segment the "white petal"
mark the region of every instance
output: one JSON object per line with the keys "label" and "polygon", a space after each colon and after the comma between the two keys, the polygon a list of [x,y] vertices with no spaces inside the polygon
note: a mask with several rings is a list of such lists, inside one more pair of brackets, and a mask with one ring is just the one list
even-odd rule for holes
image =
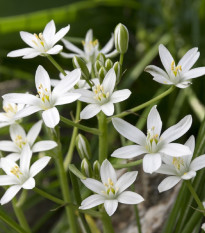
{"label": "white petal", "polygon": [[119,118],[112,118],[112,122],[116,130],[123,136],[129,140],[138,144],[143,145],[145,144],[146,138],[143,132],[141,131],[137,128],[125,121]]}
{"label": "white petal", "polygon": [[104,205],[106,211],[109,216],[113,215],[116,210],[118,206],[118,201],[116,200],[105,200]]}
{"label": "white petal", "polygon": [[189,87],[192,83],[189,81],[184,81],[180,83],[178,83],[177,82],[176,87],[184,89],[185,88]]}
{"label": "white petal", "polygon": [[65,58],[73,58],[75,56],[79,56],[80,57],[78,54],[70,53],[61,52],[60,55],[61,55]]}
{"label": "white petal", "polygon": [[123,89],[123,90],[116,91],[112,94],[111,99],[112,102],[115,103],[121,102],[127,99],[128,99],[131,94],[131,91],[127,89]]}
{"label": "white petal", "polygon": [[86,34],[85,41],[85,43],[88,43],[93,40],[93,30],[91,29],[89,29]]}
{"label": "white petal", "polygon": [[88,179],[82,180],[81,181],[86,187],[94,192],[100,194],[98,195],[102,195],[102,192],[105,191],[105,187],[102,183],[97,180],[90,178],[86,178]]}
{"label": "white petal", "polygon": [[33,145],[41,130],[42,124],[42,120],[38,121],[36,124],[35,123],[29,131],[27,135],[27,139],[30,146],[31,146]]}
{"label": "white petal", "polygon": [[114,104],[110,102],[109,102],[105,104],[104,103],[101,107],[102,112],[103,111],[105,115],[110,116],[112,116],[114,113]]}
{"label": "white petal", "polygon": [[53,55],[58,54],[63,50],[63,46],[59,45],[55,45],[55,46],[48,50],[46,53],[49,54]]}
{"label": "white petal", "polygon": [[187,146],[188,146],[192,153],[191,155],[185,157],[185,158],[187,162],[188,165],[189,163],[189,166],[192,159],[194,153],[195,145],[195,139],[193,135],[189,137],[189,138],[184,145]]}
{"label": "white petal", "polygon": [[0,175],[0,186],[4,186],[17,184],[15,177],[12,177],[8,175]]}
{"label": "white petal", "polygon": [[115,48],[115,50],[107,54],[106,53],[106,58],[112,58],[119,54],[117,50]]}
{"label": "white petal", "polygon": [[162,84],[167,85],[174,85],[174,83],[170,81],[169,81],[163,77],[161,76],[156,76],[152,79],[155,81]]}
{"label": "white petal", "polygon": [[175,157],[179,157],[189,155],[193,154],[192,153],[189,147],[187,146],[176,143],[171,143],[167,144],[163,145],[163,146],[160,150],[159,152],[168,155]]}
{"label": "white petal", "polygon": [[55,104],[56,105],[62,105],[66,104],[71,103],[79,99],[81,95],[82,94],[76,93],[68,93],[66,94],[62,95],[64,96],[60,96],[56,99]]}
{"label": "white petal", "polygon": [[31,156],[32,158],[32,152],[29,145],[27,144],[26,144],[23,149],[21,154],[20,161],[20,170],[21,170],[23,174],[28,174],[30,166]]}
{"label": "white petal", "polygon": [[113,157],[119,158],[130,159],[145,153],[147,153],[147,152],[144,147],[137,145],[128,145],[130,146],[125,146],[118,149],[114,151],[111,155]]}
{"label": "white petal", "polygon": [[15,119],[19,119],[30,115],[37,112],[43,110],[38,106],[30,106],[28,107],[27,107],[23,109],[16,113],[15,118]]}
{"label": "white petal", "polygon": [[196,176],[196,172],[194,171],[190,171],[185,173],[183,174],[185,175],[181,176],[182,179],[187,180],[194,178]]}
{"label": "white petal", "polygon": [[147,123],[147,129],[149,130],[154,129],[155,134],[156,134],[160,135],[161,133],[162,123],[161,118],[156,108],[157,107],[156,105],[152,107],[148,116]]}
{"label": "white petal", "polygon": [[110,162],[106,159],[107,160],[104,160],[100,168],[100,174],[103,185],[104,184],[108,183],[108,180],[111,179],[115,185],[115,182],[116,184],[117,178],[116,173],[113,167]]}
{"label": "white petal", "polygon": [[36,51],[35,49],[31,48],[22,48],[24,49],[20,49],[12,51],[6,55],[8,56],[6,57],[19,57],[27,55],[32,53]]}
{"label": "white petal", "polygon": [[176,175],[176,170],[172,165],[171,163],[171,165],[163,164],[162,164],[158,170],[156,172],[161,174],[170,175]]}
{"label": "white petal", "polygon": [[111,52],[109,51],[113,48],[114,44],[114,36],[112,35],[110,39],[107,43],[100,51],[100,53],[107,54],[109,52]]}
{"label": "white petal", "polygon": [[30,177],[34,177],[35,176],[46,166],[47,166],[48,162],[50,161],[51,157],[45,156],[41,158],[35,162],[34,162],[30,168]]}
{"label": "white petal", "polygon": [[120,203],[129,204],[138,204],[142,202],[143,200],[144,202],[144,198],[140,195],[136,193],[130,191],[126,191],[122,193],[117,197],[119,198],[117,198]]}
{"label": "white petal", "polygon": [[171,176],[166,178],[159,184],[158,188],[159,192],[163,192],[168,190],[175,186],[181,179],[180,177],[175,176]]}
{"label": "white petal", "polygon": [[45,90],[46,88],[49,93],[51,89],[50,78],[47,71],[40,65],[39,65],[36,71],[35,77],[35,81],[36,89],[41,92],[42,92],[41,88],[43,88]]}
{"label": "white petal", "polygon": [[25,59],[29,59],[34,58],[40,55],[41,53],[42,55],[42,53],[38,51],[34,51],[30,53],[23,56],[22,58]]}
{"label": "white petal", "polygon": [[94,98],[95,96],[93,92],[93,91],[82,89],[78,89],[74,92],[80,93],[78,94],[81,94],[81,96],[79,100],[83,102],[90,103],[91,103],[95,104],[96,102],[95,98]]}
{"label": "white petal", "polygon": [[198,157],[193,160],[190,165],[190,169],[194,171],[197,171],[205,167],[205,155],[202,155]]}
{"label": "white petal", "polygon": [[20,159],[21,153],[21,152],[17,153],[11,153],[6,156],[6,158],[7,158],[14,161],[15,162]]}
{"label": "white petal", "polygon": [[16,166],[18,167],[18,165],[12,160],[6,157],[5,158],[1,158],[1,167],[7,175],[11,176],[15,178],[17,177],[12,173],[11,174],[11,169]]}
{"label": "white petal", "polygon": [[31,177],[27,180],[25,180],[27,181],[23,183],[22,188],[27,189],[33,189],[35,186],[35,181],[33,177]]}
{"label": "white petal", "polygon": [[59,123],[60,119],[59,113],[57,109],[54,106],[53,108],[43,111],[42,116],[43,119],[45,124],[46,124],[47,127],[52,128],[53,128]]}
{"label": "white petal", "polygon": [[77,47],[67,40],[66,39],[62,39],[62,41],[67,49],[75,53],[80,54],[82,55],[83,53],[83,51]]}
{"label": "white petal", "polygon": [[144,172],[152,174],[154,172],[158,170],[161,165],[162,161],[161,156],[160,154],[146,154],[143,159],[143,168]]}
{"label": "white petal", "polygon": [[54,79],[50,79],[51,83],[51,86],[55,87],[58,83],[59,85],[60,80]]}
{"label": "white petal", "polygon": [[188,115],[185,117],[179,122],[175,125],[174,125],[169,128],[162,134],[160,138],[167,143],[171,142],[177,139],[183,135],[188,131],[191,126],[192,122],[192,116],[190,115]]}
{"label": "white petal", "polygon": [[170,84],[171,84],[171,83],[168,76],[166,72],[160,68],[154,65],[150,65],[146,67],[144,71],[149,73],[155,78],[162,80],[163,81],[159,83]]}
{"label": "white petal", "polygon": [[111,68],[106,75],[103,81],[102,85],[106,94],[108,91],[110,95],[112,94],[115,87],[116,81],[116,76],[115,72],[113,68]]}
{"label": "white petal", "polygon": [[196,62],[198,59],[200,55],[200,54],[198,51],[186,64],[186,65],[182,67],[183,71],[184,72],[188,71]]}
{"label": "white petal", "polygon": [[28,32],[21,31],[20,34],[21,37],[23,41],[31,47],[36,47],[34,42],[32,42],[36,40],[36,39],[34,35]]}
{"label": "white petal", "polygon": [[70,28],[70,25],[67,26],[61,29],[56,33],[52,42],[53,42],[53,46],[55,44],[65,36],[68,32]]}
{"label": "white petal", "polygon": [[56,32],[56,29],[55,24],[53,20],[51,20],[45,27],[43,32],[43,36],[46,42],[52,41],[51,40],[54,36]]}
{"label": "white petal", "polygon": [[17,137],[17,136],[21,136],[22,138],[22,140],[26,140],[26,135],[25,130],[21,126],[17,124],[13,124],[12,126],[11,124],[9,131],[10,131],[10,135],[13,142],[15,142],[15,141]]}
{"label": "white petal", "polygon": [[33,148],[32,146],[32,151],[33,153],[38,152],[40,152],[50,150],[56,147],[57,145],[57,143],[53,141],[49,140],[43,140],[45,141],[40,141],[34,144]]}
{"label": "white petal", "polygon": [[200,68],[195,68],[190,70],[187,72],[183,74],[183,78],[186,80],[192,79],[195,78],[202,76],[205,74],[205,67],[198,67]]}
{"label": "white petal", "polygon": [[10,152],[19,152],[19,149],[14,142],[10,141],[5,141],[7,140],[3,141],[0,141],[0,150]]}
{"label": "white petal", "polygon": [[115,186],[118,188],[119,188],[118,193],[120,193],[127,189],[130,185],[132,185],[135,180],[136,180],[138,172],[136,171],[131,171],[133,172],[128,172],[122,175],[118,180]]}
{"label": "white petal", "polygon": [[90,196],[84,200],[83,201],[81,204],[82,205],[78,208],[81,209],[89,209],[99,205],[103,203],[104,203],[105,199],[104,197],[98,194],[95,194]]}
{"label": "white petal", "polygon": [[160,44],[159,47],[159,55],[162,63],[168,74],[170,73],[171,68],[171,64],[174,60],[172,56],[168,50],[164,45]]}
{"label": "white petal", "polygon": [[101,110],[100,106],[96,104],[90,104],[88,105],[81,111],[80,116],[81,119],[87,119],[91,118],[99,113]]}
{"label": "white petal", "polygon": [[14,185],[12,186],[6,190],[5,194],[3,196],[0,201],[0,204],[3,205],[7,203],[12,200],[15,195],[20,191],[21,187],[20,185]]}

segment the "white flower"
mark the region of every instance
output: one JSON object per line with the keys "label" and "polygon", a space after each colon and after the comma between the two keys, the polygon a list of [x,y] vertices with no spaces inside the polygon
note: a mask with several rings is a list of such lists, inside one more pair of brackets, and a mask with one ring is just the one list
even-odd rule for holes
{"label": "white flower", "polygon": [[[86,81],[81,79],[76,84],[75,86],[80,89],[89,89],[90,87]],[[68,76],[65,76],[61,73],[59,74],[60,80],[56,79],[51,79],[51,85],[55,87],[55,86],[59,84],[59,82],[65,78],[66,77]],[[65,70],[65,73],[68,75],[70,72],[71,71]]]}
{"label": "white flower", "polygon": [[184,144],[189,147],[192,152],[192,154],[187,156],[179,157],[169,157],[165,156],[162,158],[165,164],[160,165],[162,166],[155,172],[162,174],[171,175],[162,181],[158,187],[159,192],[167,191],[168,190],[175,186],[181,180],[187,180],[191,179],[196,176],[196,171],[197,171],[205,167],[205,155],[202,155],[196,158],[192,161],[191,161],[193,156],[195,145],[195,140],[194,136],[192,136],[187,140],[188,141]]}
{"label": "white flower", "polygon": [[161,45],[159,45],[159,55],[162,63],[166,71],[166,72],[160,68],[156,66],[152,65],[146,66],[145,71],[149,73],[155,78],[152,79],[160,83],[170,85],[174,85],[180,88],[184,88],[188,87],[191,83],[190,81],[191,79],[199,77],[205,74],[205,67],[201,67],[192,69],[191,68],[195,63],[198,59],[200,54],[198,51],[198,48],[193,48],[186,53],[181,59],[177,65],[176,65],[174,60],[172,56],[165,46]]}
{"label": "white flower", "polygon": [[27,143],[30,147],[33,153],[35,152],[39,152],[46,151],[52,149],[57,146],[57,143],[53,141],[49,140],[40,141],[36,143],[35,142],[35,141],[39,134],[42,126],[42,121],[38,121],[35,125],[34,124],[30,130],[29,131],[27,135],[25,131],[20,125],[16,124],[11,125],[10,128],[10,134],[12,141],[6,140],[0,141],[0,150],[3,151],[10,152],[14,152],[6,156],[14,161],[15,161],[19,159],[21,155],[21,152]]}
{"label": "white flower", "polygon": [[116,55],[118,53],[117,50],[112,51],[114,52],[109,53],[112,48],[113,48],[114,44],[114,37],[112,36],[111,38],[105,46],[100,50],[99,48],[99,44],[98,40],[93,40],[93,32],[90,28],[86,34],[85,41],[82,42],[84,49],[84,51],[80,49],[67,40],[66,39],[62,39],[62,41],[67,49],[75,53],[70,54],[72,53],[66,53],[62,52],[61,55],[67,58],[73,58],[74,56],[78,56],[84,59],[88,65],[88,69],[91,70],[91,65],[94,64],[99,53],[103,53],[106,57],[112,57]]}
{"label": "white flower", "polygon": [[23,104],[17,104],[11,103],[7,101],[4,100],[3,103],[3,110],[6,112],[1,112],[0,115],[0,128],[10,125],[15,124],[16,122],[16,118],[15,118],[17,113],[25,107],[25,105]]}
{"label": "white flower", "polygon": [[73,88],[75,84],[79,81],[81,74],[80,69],[76,69],[70,73],[62,80],[55,87],[51,92],[50,78],[46,70],[42,66],[38,66],[36,73],[35,78],[36,87],[38,94],[37,96],[30,94],[23,94],[17,93],[7,94],[2,97],[10,102],[19,103],[30,105],[24,109],[20,111],[16,114],[16,118],[21,118],[32,114],[39,111],[43,110],[42,117],[47,127],[53,128],[59,123],[60,119],[59,112],[55,106],[67,104],[73,102],[78,99],[79,99],[80,95],[79,93],[69,93],[68,91]]}
{"label": "white flower", "polygon": [[202,230],[205,231],[205,223],[203,223],[201,227]]}
{"label": "white flower", "polygon": [[114,103],[117,103],[123,101],[129,97],[131,93],[130,90],[126,89],[122,90],[114,91],[115,86],[116,82],[116,75],[114,70],[112,67],[106,75],[101,85],[98,79],[95,80],[95,84],[92,89],[92,91],[86,90],[81,89],[76,91],[81,94],[80,100],[84,102],[91,103],[83,109],[80,114],[80,118],[83,119],[87,119],[91,118],[97,114],[102,110],[103,111],[105,115],[109,116],[113,115],[114,111]]}
{"label": "white flower", "polygon": [[125,191],[136,179],[138,171],[128,172],[124,174],[117,180],[116,172],[108,160],[104,160],[101,166],[100,170],[100,174],[102,182],[100,182],[97,180],[90,178],[84,179],[86,180],[81,180],[86,187],[91,190],[96,194],[90,196],[84,200],[81,204],[80,209],[89,209],[104,203],[105,210],[109,216],[113,215],[117,208],[118,202],[126,204],[138,204],[144,200],[143,197],[136,193],[129,191]]}
{"label": "white flower", "polygon": [[192,122],[192,118],[191,115],[188,115],[182,119],[179,123],[169,128],[160,136],[162,127],[162,122],[159,114],[155,105],[151,110],[148,116],[147,123],[147,136],[141,131],[137,128],[123,120],[118,118],[113,118],[112,121],[115,128],[118,132],[129,140],[140,145],[131,145],[120,148],[114,151],[111,156],[119,158],[123,158],[128,159],[133,158],[140,155],[145,154],[143,161],[143,170],[148,173],[152,173],[158,169],[161,166],[162,160],[161,156],[165,154],[166,155],[178,157],[189,155],[192,153],[188,146],[183,145],[176,143],[170,143],[177,139],[186,133],[190,127]]}
{"label": "white flower", "polygon": [[50,159],[50,157],[46,156],[40,159],[35,162],[30,166],[30,161],[32,156],[32,152],[28,144],[24,147],[20,160],[20,166],[17,165],[14,161],[7,158],[2,158],[1,160],[1,164],[3,171],[7,174],[5,175],[0,175],[0,186],[5,186],[10,185],[12,186],[8,188],[3,196],[0,201],[0,204],[3,205],[7,203],[19,192],[21,188],[26,189],[33,189],[35,186],[35,181],[33,177],[37,175],[48,163]]}
{"label": "white flower", "polygon": [[70,25],[62,29],[56,33],[56,29],[55,24],[53,20],[51,20],[46,26],[43,32],[44,33],[39,33],[39,35],[26,32],[22,31],[21,30],[20,35],[22,39],[26,44],[30,46],[30,48],[25,48],[17,50],[11,52],[6,56],[11,57],[19,57],[23,56],[24,59],[28,59],[33,58],[40,55],[42,56],[57,54],[61,52],[63,48],[63,46],[59,45],[54,45],[66,35],[70,28]]}

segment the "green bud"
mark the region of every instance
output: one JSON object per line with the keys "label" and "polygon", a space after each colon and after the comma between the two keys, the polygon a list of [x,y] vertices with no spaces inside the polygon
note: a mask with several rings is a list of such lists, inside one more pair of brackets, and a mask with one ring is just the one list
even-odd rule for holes
{"label": "green bud", "polygon": [[94,65],[94,67],[96,75],[97,75],[100,69],[103,65],[101,61],[97,60]]}
{"label": "green bud", "polygon": [[99,53],[96,59],[96,60],[100,60],[98,61],[102,62],[103,66],[105,63],[106,58],[105,55],[103,53]]}
{"label": "green bud", "polygon": [[118,83],[120,80],[122,72],[121,66],[119,62],[115,62],[113,66],[116,76],[116,81],[117,79],[116,83]]}
{"label": "green bud", "polygon": [[85,158],[90,159],[91,157],[91,153],[90,146],[88,141],[83,135],[79,134],[78,135],[76,138],[76,147],[79,155],[82,160]]}
{"label": "green bud", "polygon": [[95,179],[99,179],[100,177],[100,164],[98,160],[96,160],[93,164],[93,176]]}
{"label": "green bud", "polygon": [[92,171],[91,166],[89,162],[86,158],[84,158],[81,163],[81,171],[84,175],[88,177],[92,177]]}
{"label": "green bud", "polygon": [[84,179],[88,178],[78,170],[74,164],[69,164],[68,167],[69,170],[75,175],[79,178],[84,180]]}
{"label": "green bud", "polygon": [[128,48],[129,37],[129,33],[127,29],[123,24],[119,23],[116,27],[114,32],[114,36],[115,46],[116,50],[121,54],[127,53],[126,52]]}
{"label": "green bud", "polygon": [[105,66],[106,70],[108,71],[112,68],[113,64],[113,63],[110,59],[106,59]]}
{"label": "green bud", "polygon": [[76,56],[74,56],[72,60],[74,68],[80,68],[82,73],[82,75],[84,79],[89,79],[90,73],[89,75],[89,71],[87,67],[85,62],[80,58]]}
{"label": "green bud", "polygon": [[106,67],[101,67],[99,71],[99,74],[100,82],[102,82],[107,72],[105,68]]}

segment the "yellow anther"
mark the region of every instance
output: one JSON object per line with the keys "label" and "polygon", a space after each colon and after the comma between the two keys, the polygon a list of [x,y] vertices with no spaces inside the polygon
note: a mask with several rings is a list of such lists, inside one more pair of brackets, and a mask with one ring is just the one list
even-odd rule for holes
{"label": "yellow anther", "polygon": [[178,71],[182,71],[182,66],[180,65],[176,67],[175,68],[175,63],[173,60],[171,64],[171,69],[175,76],[176,76]]}
{"label": "yellow anther", "polygon": [[85,45],[85,41],[82,41],[82,45],[84,46]]}
{"label": "yellow anther", "polygon": [[114,184],[112,180],[113,179],[108,178],[108,184],[111,186],[115,185]]}
{"label": "yellow anther", "polygon": [[175,62],[173,61],[172,60],[171,67],[172,72],[173,71],[175,66]]}
{"label": "yellow anther", "polygon": [[173,162],[172,162],[176,169],[180,170],[181,166],[184,166],[184,160],[182,158],[178,158],[174,157],[173,160]]}
{"label": "yellow anther", "polygon": [[17,165],[16,165],[9,171],[16,176],[18,179],[21,174],[22,176],[22,173]]}

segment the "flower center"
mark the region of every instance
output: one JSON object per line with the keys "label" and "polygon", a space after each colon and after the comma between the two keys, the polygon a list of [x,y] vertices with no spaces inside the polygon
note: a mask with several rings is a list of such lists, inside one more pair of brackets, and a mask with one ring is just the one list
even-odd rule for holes
{"label": "flower center", "polygon": [[117,193],[118,189],[116,188],[115,187],[113,182],[111,178],[108,178],[108,182],[104,184],[106,188],[106,194],[108,195],[112,194],[110,195],[115,195]]}
{"label": "flower center", "polygon": [[38,33],[40,34],[38,36],[35,32],[34,35],[35,36],[37,40],[36,41],[34,40],[31,41],[37,46],[42,45],[44,48],[45,46],[45,41],[43,37],[42,33]]}
{"label": "flower center", "polygon": [[23,138],[21,135],[17,135],[15,139],[15,143],[21,150],[23,148],[26,143],[25,139],[24,141]]}
{"label": "flower center", "polygon": [[183,165],[184,168],[184,160],[183,159],[179,157],[179,158],[174,157],[173,160],[173,162],[172,162],[174,166],[176,169],[176,170],[180,170]]}
{"label": "flower center", "polygon": [[98,46],[98,40],[96,39],[97,40],[87,42],[86,44],[85,41],[82,41],[82,43],[85,49],[89,51],[91,51],[96,47]]}
{"label": "flower center", "polygon": [[17,165],[15,165],[10,171],[11,173],[15,175],[19,180],[20,176],[21,174],[22,176],[22,173]]}
{"label": "flower center", "polygon": [[11,117],[17,113],[18,109],[17,104],[13,104],[13,105],[9,103],[9,104],[3,106],[4,111],[5,111],[7,116],[10,117]]}
{"label": "flower center", "polygon": [[175,63],[176,62],[172,61],[171,66],[171,70],[174,74],[176,78],[178,72],[182,71],[182,66],[180,65],[175,67]]}
{"label": "flower center", "polygon": [[155,131],[155,127],[153,126],[150,130],[149,128],[147,132],[146,145],[146,149],[150,152],[156,152],[156,146],[158,143],[160,139],[159,138],[159,134],[156,134]]}
{"label": "flower center", "polygon": [[93,91],[95,95],[94,94],[94,99],[95,99],[101,102],[109,98],[109,92],[105,93],[103,86],[98,84],[98,85],[93,88]]}
{"label": "flower center", "polygon": [[48,92],[48,89],[43,87],[43,86],[41,83],[38,88],[38,92],[39,96],[43,103],[50,102],[50,94],[51,94],[49,90]]}

